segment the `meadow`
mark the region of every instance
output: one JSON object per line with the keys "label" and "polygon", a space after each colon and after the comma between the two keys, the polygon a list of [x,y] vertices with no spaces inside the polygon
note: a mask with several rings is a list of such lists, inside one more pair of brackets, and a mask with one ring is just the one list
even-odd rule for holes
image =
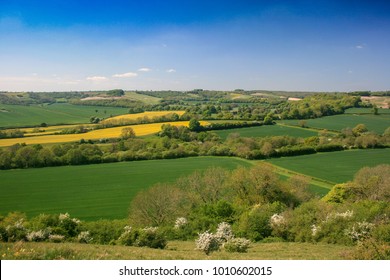
{"label": "meadow", "polygon": [[0,128],[38,126],[42,123],[45,123],[49,125],[85,123],[89,123],[90,118],[93,116],[101,118],[107,118],[109,117],[128,113],[128,108],[96,106],[88,106],[74,105],[62,103],[57,103],[49,105],[32,105],[28,106],[0,104]]}
{"label": "meadow", "polygon": [[169,241],[166,250],[154,249],[142,247],[116,246],[107,245],[67,243],[37,243],[33,242],[25,243],[0,243],[0,251],[1,259],[24,259],[43,260],[58,259],[81,260],[190,260],[288,260],[292,259],[297,260],[334,260],[349,259],[348,255],[352,252],[353,248],[349,246],[332,244],[294,243],[287,242],[265,243],[253,243],[247,253],[229,253],[223,250],[213,253],[208,256],[200,251],[194,250],[195,246],[195,241]]}
{"label": "meadow", "polygon": [[352,180],[355,173],[360,169],[366,166],[372,167],[381,164],[390,164],[390,149],[368,149],[364,150],[352,150],[336,152],[320,153],[308,155],[292,157],[276,158],[268,160],[266,161],[276,166],[299,173],[333,183],[341,183]]}
{"label": "meadow", "polygon": [[230,134],[237,133],[242,137],[258,137],[277,136],[288,135],[294,137],[302,137],[304,138],[318,135],[318,131],[315,131],[307,129],[295,127],[286,126],[282,125],[273,125],[271,126],[263,126],[257,127],[239,128],[235,129],[219,130],[215,131],[215,133],[225,140]]}
{"label": "meadow", "polygon": [[[307,126],[311,128],[332,130],[336,131],[340,131],[345,128],[353,128],[359,124],[365,124],[369,131],[373,131],[379,134],[383,134],[386,129],[390,126],[390,115],[388,114],[372,115],[374,114],[357,114],[352,113],[348,114],[338,115],[324,117],[316,119],[312,119],[304,120]],[[279,123],[289,125],[298,125],[302,120],[282,120],[277,122]]]}
{"label": "meadow", "polygon": [[172,182],[178,178],[192,173],[196,170],[204,170],[212,166],[216,166],[232,170],[239,166],[249,167],[252,163],[240,159],[223,157],[200,157],[198,158],[188,158],[169,160],[157,160],[76,166],[53,167],[38,169],[10,170],[0,171],[0,190],[1,194],[0,203],[0,213],[5,214],[12,211],[18,211],[25,212],[29,217],[44,213],[68,213],[83,220],[88,220],[124,218],[128,217],[128,210],[131,200],[139,191],[157,183]]}

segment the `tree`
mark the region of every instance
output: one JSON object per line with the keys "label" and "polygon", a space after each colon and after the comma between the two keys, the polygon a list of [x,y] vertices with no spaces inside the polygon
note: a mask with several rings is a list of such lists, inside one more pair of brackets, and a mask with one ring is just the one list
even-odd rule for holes
{"label": "tree", "polygon": [[197,119],[193,118],[189,121],[189,129],[192,131],[200,131],[202,127],[200,124],[200,123]]}
{"label": "tree", "polygon": [[167,223],[175,221],[177,217],[183,216],[183,212],[185,207],[183,192],[179,189],[167,184],[157,184],[146,190],[139,192],[133,200],[132,200],[130,208],[130,219],[131,223],[140,226],[160,226]]}
{"label": "tree", "polygon": [[121,138],[124,139],[135,138],[136,136],[135,132],[134,132],[133,128],[129,127],[126,127],[122,129],[121,134]]}
{"label": "tree", "polygon": [[356,136],[358,136],[368,131],[367,127],[363,124],[359,124],[355,126],[352,130],[353,134]]}

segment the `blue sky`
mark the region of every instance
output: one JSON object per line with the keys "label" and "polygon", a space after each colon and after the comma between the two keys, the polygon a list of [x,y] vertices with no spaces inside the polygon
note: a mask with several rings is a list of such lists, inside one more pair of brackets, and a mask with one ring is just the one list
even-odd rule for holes
{"label": "blue sky", "polygon": [[19,1],[0,0],[0,90],[17,91],[49,91],[110,89],[115,88],[147,90],[189,90],[195,88],[230,90],[237,88],[248,89],[326,91],[390,90],[390,4],[385,1],[298,1],[244,1],[200,1],[177,1],[173,0],[159,1],[87,1],[83,0]]}

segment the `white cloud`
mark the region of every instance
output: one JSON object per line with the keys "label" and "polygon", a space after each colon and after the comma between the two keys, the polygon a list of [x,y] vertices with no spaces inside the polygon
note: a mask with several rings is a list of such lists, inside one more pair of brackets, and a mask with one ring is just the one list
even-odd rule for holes
{"label": "white cloud", "polygon": [[169,69],[165,72],[172,73],[176,72],[176,70],[174,69]]}
{"label": "white cloud", "polygon": [[138,69],[139,72],[150,72],[152,69],[145,67],[143,68]]}
{"label": "white cloud", "polygon": [[107,78],[103,76],[93,76],[85,78],[90,81],[103,81],[107,80]]}
{"label": "white cloud", "polygon": [[357,45],[356,48],[359,49],[363,49],[364,47],[364,45]]}
{"label": "white cloud", "polygon": [[132,78],[138,76],[138,74],[133,72],[127,72],[129,73],[117,74],[116,74],[111,77],[118,78]]}

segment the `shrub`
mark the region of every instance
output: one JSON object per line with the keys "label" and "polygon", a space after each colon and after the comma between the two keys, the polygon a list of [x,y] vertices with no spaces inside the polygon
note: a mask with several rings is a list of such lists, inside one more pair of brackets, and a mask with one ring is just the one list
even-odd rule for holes
{"label": "shrub", "polygon": [[38,242],[47,240],[49,238],[50,230],[49,230],[45,229],[47,230],[43,230],[33,231],[29,232],[26,237],[28,241],[33,242]]}
{"label": "shrub", "polygon": [[50,234],[48,238],[50,242],[57,243],[61,243],[63,241],[65,237],[62,235],[54,234]]}
{"label": "shrub", "polygon": [[8,242],[22,241],[26,241],[27,239],[27,230],[24,226],[24,221],[25,220],[21,219],[17,221],[12,225],[9,225],[6,227],[7,239]]}
{"label": "shrub", "polygon": [[231,226],[227,223],[223,222],[219,224],[215,235],[220,241],[220,243],[226,242],[233,238],[235,238],[234,237]]}
{"label": "shrub", "polygon": [[131,229],[133,228],[129,226],[125,226],[124,228],[124,232],[122,233],[118,239],[119,244],[127,246],[133,246],[135,243],[139,235],[139,231],[137,230]]}
{"label": "shrub", "polygon": [[231,238],[223,245],[224,249],[228,252],[238,252],[242,253],[247,252],[248,249],[251,242],[250,241],[250,240],[243,238]]}
{"label": "shrub", "polygon": [[353,225],[351,229],[346,230],[345,234],[350,237],[353,241],[358,242],[362,242],[370,238],[371,238],[371,232],[374,227],[374,224],[364,221],[362,222],[358,222]]}
{"label": "shrub", "polygon": [[198,239],[197,238],[195,242],[196,244],[196,249],[202,251],[207,255],[214,251],[218,251],[221,245],[219,239],[213,234],[208,231],[199,234]]}
{"label": "shrub", "polygon": [[177,229],[181,229],[185,227],[188,223],[187,219],[183,217],[180,217],[176,219],[174,228]]}
{"label": "shrub", "polygon": [[140,247],[144,247],[164,249],[167,245],[167,241],[165,237],[159,232],[157,227],[149,227],[141,230],[135,244]]}
{"label": "shrub", "polygon": [[77,241],[80,243],[86,243],[86,244],[90,243],[93,239],[90,235],[89,231],[83,231],[79,233],[77,237]]}

